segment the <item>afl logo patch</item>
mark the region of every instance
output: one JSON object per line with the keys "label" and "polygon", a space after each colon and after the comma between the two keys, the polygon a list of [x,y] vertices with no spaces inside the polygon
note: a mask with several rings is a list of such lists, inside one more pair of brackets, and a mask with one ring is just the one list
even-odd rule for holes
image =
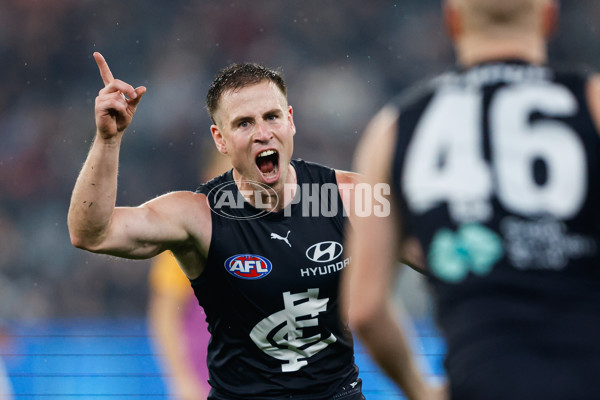
{"label": "afl logo patch", "polygon": [[262,256],[250,254],[239,254],[228,258],[225,262],[224,265],[227,271],[232,275],[238,278],[250,280],[260,279],[268,275],[272,269],[272,263],[266,258]]}
{"label": "afl logo patch", "polygon": [[306,254],[307,258],[311,260],[311,261],[323,263],[330,262],[334,260],[342,254],[343,250],[343,246],[339,242],[331,241],[323,241],[325,242],[320,242],[313,245],[307,249]]}

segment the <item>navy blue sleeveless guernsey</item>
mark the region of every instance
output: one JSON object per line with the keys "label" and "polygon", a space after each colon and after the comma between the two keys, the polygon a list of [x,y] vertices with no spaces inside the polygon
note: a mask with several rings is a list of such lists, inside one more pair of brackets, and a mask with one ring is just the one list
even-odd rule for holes
{"label": "navy blue sleeveless guernsey", "polygon": [[600,399],[600,138],[593,123],[586,101],[585,90],[587,78],[584,74],[559,71],[514,61],[482,64],[466,70],[454,70],[418,86],[394,101],[399,110],[397,141],[392,174],[406,234],[417,238],[423,248],[435,297],[437,320],[447,342],[446,366],[453,399],[478,400],[535,400]]}
{"label": "navy blue sleeveless guernsey", "polygon": [[[212,237],[206,265],[201,276],[191,281],[195,294],[206,313],[211,338],[208,348],[209,381],[212,387],[210,399],[224,399],[329,399],[345,385],[357,378],[358,370],[354,363],[352,336],[347,327],[339,320],[338,295],[341,271],[351,262],[343,256],[343,232],[345,219],[333,169],[300,160],[292,160],[300,189],[297,196],[304,190],[315,191],[300,196],[285,209],[275,213],[266,213],[244,201],[234,182],[230,171],[201,186],[197,191],[206,195],[212,210]],[[322,193],[328,193],[325,216],[303,217],[303,212],[308,210]],[[324,186],[334,190],[320,190]]]}

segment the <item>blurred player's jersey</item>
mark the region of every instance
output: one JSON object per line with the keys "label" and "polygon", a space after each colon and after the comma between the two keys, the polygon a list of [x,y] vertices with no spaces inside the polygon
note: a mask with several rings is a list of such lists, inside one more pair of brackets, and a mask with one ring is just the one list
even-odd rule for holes
{"label": "blurred player's jersey", "polygon": [[416,87],[396,100],[399,111],[397,146],[392,171],[406,235],[417,237],[423,248],[435,293],[438,322],[448,342],[447,367],[454,397],[458,399],[597,399],[600,391],[600,140],[586,103],[586,76],[515,62],[482,64],[466,70],[454,70]]}
{"label": "blurred player's jersey", "polygon": [[185,341],[185,348],[198,379],[208,391],[208,372],[206,360],[208,343],[210,338],[207,328],[206,317],[203,309],[199,307],[189,281],[178,265],[176,259],[170,251],[165,251],[156,257],[150,273],[150,284],[154,292],[163,294],[176,299],[184,307],[182,311],[184,335],[179,339]]}
{"label": "blurred player's jersey", "polygon": [[[358,370],[354,363],[352,338],[348,329],[340,320],[338,297],[341,272],[351,261],[343,255],[343,205],[337,189],[335,170],[300,160],[292,160],[299,186],[294,200],[286,209],[273,213],[247,203],[237,188],[230,171],[200,187],[198,191],[207,195],[212,212],[212,237],[205,271],[191,282],[200,304],[204,307],[212,336],[208,356],[212,399],[300,399],[311,400],[330,399],[343,385],[356,379]],[[256,191],[261,192],[262,186],[256,182]],[[314,215],[314,210],[324,215]]]}

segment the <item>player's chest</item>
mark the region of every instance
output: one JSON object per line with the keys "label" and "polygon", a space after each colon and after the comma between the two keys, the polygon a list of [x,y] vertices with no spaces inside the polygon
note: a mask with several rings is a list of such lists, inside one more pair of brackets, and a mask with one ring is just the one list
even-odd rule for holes
{"label": "player's chest", "polygon": [[220,236],[227,239],[220,240],[212,249],[212,255],[214,272],[231,287],[252,295],[261,296],[265,290],[301,291],[307,288],[320,288],[326,291],[336,292],[342,270],[350,265],[351,260],[343,251],[343,238],[341,230],[331,219],[310,219],[304,220],[291,220],[278,223],[240,223],[224,229]]}

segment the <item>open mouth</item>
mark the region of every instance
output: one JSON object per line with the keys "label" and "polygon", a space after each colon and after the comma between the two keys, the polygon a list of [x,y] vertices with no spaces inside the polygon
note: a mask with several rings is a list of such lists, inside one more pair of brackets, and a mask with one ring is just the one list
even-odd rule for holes
{"label": "open mouth", "polygon": [[256,164],[264,178],[268,179],[277,177],[279,169],[279,154],[274,150],[265,150],[258,154],[256,158]]}

